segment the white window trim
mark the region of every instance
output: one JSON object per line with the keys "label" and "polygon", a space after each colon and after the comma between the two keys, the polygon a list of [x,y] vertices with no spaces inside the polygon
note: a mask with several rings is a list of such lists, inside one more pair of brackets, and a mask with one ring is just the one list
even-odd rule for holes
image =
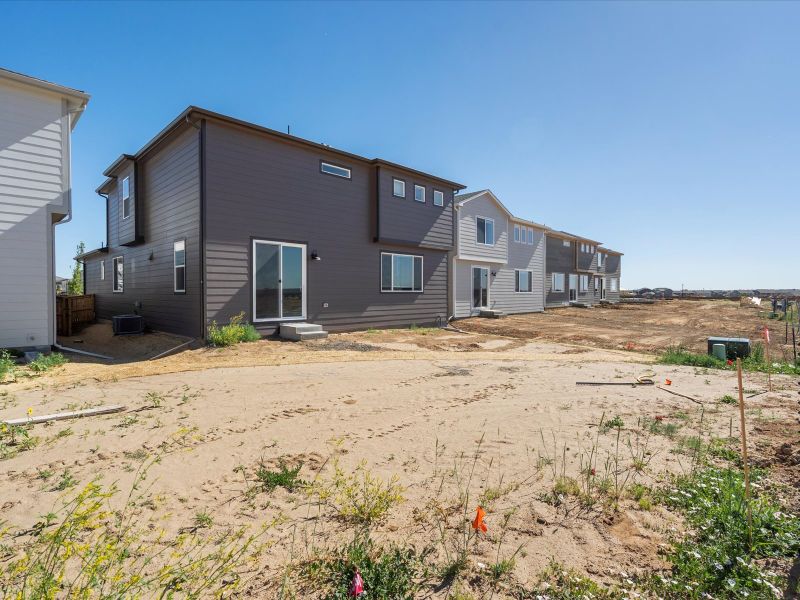
{"label": "white window trim", "polygon": [[[444,193],[443,191],[434,189],[433,194],[433,204],[436,206],[443,207],[444,205]],[[437,194],[439,199],[440,197],[440,202],[437,202]]]}
{"label": "white window trim", "polygon": [[[392,193],[393,197],[402,198],[406,198],[406,181],[401,179],[394,177],[392,179]],[[401,182],[403,191],[402,194],[397,194],[395,191],[395,184]]]}
{"label": "white window trim", "polygon": [[[122,220],[130,218],[130,177],[126,175],[121,181],[120,189],[121,207],[121,216]],[[125,195],[125,182],[128,182],[128,191],[127,195]],[[127,215],[126,212],[126,205],[127,207]]]}
{"label": "white window trim", "polygon": [[[565,291],[566,283],[566,278],[564,273],[553,272],[551,275],[551,292],[562,293]],[[556,284],[556,277],[561,275],[561,284],[559,288]]]}
{"label": "white window trim", "polygon": [[100,260],[100,279],[101,281],[105,279],[105,267],[104,260]]}
{"label": "white window trim", "polygon": [[[534,290],[533,289],[533,271],[524,269],[515,269],[515,293],[526,294],[532,294]],[[529,284],[530,290],[520,290],[516,289],[518,285],[519,279],[518,273],[523,272],[528,273]]]}
{"label": "white window trim", "polygon": [[[476,216],[476,243],[483,246],[492,247],[495,245],[495,223],[494,219],[477,215]],[[492,230],[493,234],[492,239],[492,243],[486,243],[486,228],[484,228],[484,242],[477,241],[478,223],[478,219],[483,219],[487,222],[492,222]]]}
{"label": "white window trim", "polygon": [[[341,178],[350,180],[352,176],[352,172],[350,168],[324,161],[320,161],[320,171],[325,174]],[[330,167],[333,169],[337,169],[341,170],[346,171],[346,175],[339,173],[328,171],[325,170],[325,167]]]}
{"label": "white window trim", "polygon": [[[425,203],[426,201],[426,187],[418,184],[414,184],[414,200],[421,203]],[[417,197],[417,189],[422,190],[422,198],[420,201]]]}
{"label": "white window trim", "polygon": [[599,251],[597,255],[598,257],[598,268],[600,268],[604,266],[605,262],[605,257],[604,253],[600,252]]}
{"label": "white window trim", "polygon": [[[124,256],[117,256],[112,259],[112,293],[123,293],[124,289]],[[122,280],[122,285],[118,290],[116,286],[117,280],[117,261],[121,262],[122,266],[122,271],[123,275]]]}
{"label": "white window trim", "polygon": [[610,278],[609,281],[610,285],[609,287],[609,291],[614,292],[618,292],[619,290],[618,279],[616,278]]}
{"label": "white window trim", "polygon": [[[408,293],[419,294],[424,292],[424,255],[419,255],[391,252],[380,252],[380,273],[379,288],[381,293]],[[383,255],[394,257],[395,256],[403,256],[412,258],[412,286],[415,278],[414,265],[414,258],[420,258],[420,267],[422,271],[420,279],[421,286],[419,290],[394,290],[394,276],[393,261],[392,259],[391,290],[383,290]]]}
{"label": "white window trim", "polygon": [[521,230],[521,229],[520,225],[516,224],[514,226],[514,241],[518,243],[520,242],[521,238],[520,234]]}
{"label": "white window trim", "polygon": [[[174,293],[186,293],[186,244],[185,239],[175,241],[173,245],[173,289]],[[183,265],[178,265],[176,261],[177,253],[177,245],[182,243],[183,247],[184,258]],[[177,268],[183,268],[184,278],[183,288],[178,290],[177,283]]]}
{"label": "white window trim", "polygon": [[527,236],[526,241],[528,245],[534,245],[534,232],[533,228],[527,228]]}
{"label": "white window trim", "polygon": [[[588,293],[589,289],[589,275],[585,274],[579,274],[578,291],[582,293]],[[585,285],[583,284],[585,280]]]}
{"label": "white window trim", "polygon": [[571,247],[571,242],[568,240],[562,240],[562,243],[564,247]]}
{"label": "white window trim", "polygon": [[[306,245],[293,243],[261,239],[254,239],[252,243],[252,254],[250,258],[251,295],[252,309],[252,322],[277,322],[302,321],[307,319],[307,274]],[[274,245],[299,248],[303,251],[302,270],[302,292],[303,296],[302,311],[302,316],[290,317],[262,318],[260,319],[256,318],[256,286],[255,270],[256,250],[257,244],[261,244]],[[278,310],[282,315],[283,309],[283,293],[280,289]],[[282,279],[282,272],[283,264],[282,249],[279,258],[279,279]]]}

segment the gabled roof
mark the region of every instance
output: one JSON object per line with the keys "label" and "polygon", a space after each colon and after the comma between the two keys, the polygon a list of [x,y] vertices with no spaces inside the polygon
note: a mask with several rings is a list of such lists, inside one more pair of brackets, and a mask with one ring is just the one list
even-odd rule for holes
{"label": "gabled roof", "polygon": [[617,255],[621,256],[625,254],[624,253],[604,247],[600,249],[607,254]]}
{"label": "gabled roof", "polygon": [[83,91],[61,85],[3,68],[0,68],[0,79],[4,79],[27,85],[49,92],[57,94],[65,98],[70,102],[70,106],[76,116],[70,121],[74,128],[90,98],[88,94]]}
{"label": "gabled roof", "polygon": [[259,132],[287,142],[313,148],[317,150],[338,155],[347,159],[374,165],[390,167],[431,179],[447,185],[456,190],[465,189],[465,185],[379,158],[371,159],[319,143],[285,133],[195,106],[189,106],[134,155],[122,155],[103,172],[107,177],[124,159],[137,160],[141,158],[159,143],[175,129],[193,117],[213,119]]}
{"label": "gabled roof", "polygon": [[563,231],[559,232],[563,234],[570,237],[570,238],[590,243],[599,246],[603,243],[583,236],[582,236]]}
{"label": "gabled roof", "polygon": [[100,248],[89,250],[75,256],[74,260],[80,261],[95,255],[104,254],[108,254],[109,250],[107,246],[105,246]]}
{"label": "gabled roof", "polygon": [[508,217],[511,221],[521,223],[538,228],[544,231],[549,231],[549,227],[535,222],[517,217],[511,213],[505,205],[488,189],[480,190],[479,191],[456,195],[455,199],[457,206],[462,206],[468,202],[482,196],[486,196],[493,200],[496,204]]}

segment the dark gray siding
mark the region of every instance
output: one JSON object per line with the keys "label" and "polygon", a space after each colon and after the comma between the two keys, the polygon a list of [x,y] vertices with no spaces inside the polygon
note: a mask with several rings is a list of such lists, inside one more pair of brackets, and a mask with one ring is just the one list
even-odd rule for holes
{"label": "dark gray siding", "polygon": [[[380,167],[379,237],[381,241],[400,243],[416,246],[449,250],[453,244],[453,190],[422,177],[407,174],[384,166]],[[405,183],[405,199],[393,195],[393,178],[402,179]],[[425,202],[421,203],[414,199],[415,184],[425,187]],[[435,189],[444,193],[444,207],[435,206],[433,202],[433,193]]]}
{"label": "dark gray siding", "polygon": [[[307,261],[307,320],[334,330],[433,323],[437,317],[447,317],[447,251],[427,249],[406,249],[387,243],[375,244],[375,167],[358,161],[346,162],[339,156],[278,140],[250,130],[210,120],[206,124],[206,251],[207,321],[225,322],[242,310],[252,320],[251,251],[252,239],[306,243],[308,252],[318,252],[320,261]],[[380,253],[382,249],[424,256],[424,293],[380,293]],[[446,208],[432,207],[432,195],[425,206],[406,198],[408,209],[423,211],[434,225],[452,208],[452,193],[446,193]],[[352,169],[351,180],[320,173],[321,159]],[[408,229],[396,230],[409,244],[419,243],[423,236],[415,240]],[[275,323],[257,324],[260,332],[272,333]],[[438,238],[442,244],[453,235],[447,232]]]}
{"label": "dark gray siding", "polygon": [[[575,273],[575,241],[570,241],[570,246],[566,247],[563,239],[550,236],[546,236],[546,279],[545,283],[547,287],[546,301],[547,305],[558,305],[568,301],[569,295],[569,273]],[[563,273],[565,281],[563,292],[552,292],[552,273]]]}
{"label": "dark gray siding", "polygon": [[[96,312],[101,319],[137,311],[151,328],[198,337],[202,332],[200,285],[200,241],[199,237],[200,209],[199,132],[187,125],[156,151],[142,160],[138,167],[139,188],[136,195],[144,244],[123,247],[125,239],[115,226],[119,216],[118,187],[109,197],[109,252],[105,257],[105,280],[99,280],[100,258],[86,260],[87,293],[96,293]],[[173,283],[173,243],[180,240],[186,241],[186,293],[175,293]],[[113,273],[112,262],[115,256],[123,256],[124,285],[122,293],[112,292]]]}
{"label": "dark gray siding", "polygon": [[577,261],[578,269],[585,271],[597,271],[597,252],[591,253],[580,251],[580,246],[581,242],[574,242],[577,246]]}
{"label": "dark gray siding", "polygon": [[[137,209],[137,201],[138,193],[134,163],[126,160],[115,175],[116,179],[114,188],[109,195],[109,200],[113,213],[113,218],[109,220],[110,234],[109,245],[115,246],[135,243],[140,227],[137,227],[137,217],[141,218]],[[131,199],[130,206],[130,217],[122,219],[122,183],[125,177],[129,177],[130,195]]]}

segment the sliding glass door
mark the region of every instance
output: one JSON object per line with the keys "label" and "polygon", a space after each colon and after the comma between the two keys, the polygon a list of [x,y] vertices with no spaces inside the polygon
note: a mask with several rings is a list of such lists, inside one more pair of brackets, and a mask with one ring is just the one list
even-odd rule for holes
{"label": "sliding glass door", "polygon": [[306,281],[306,250],[305,245],[266,241],[254,240],[253,245],[253,321],[300,320],[306,318],[306,297],[305,293]]}

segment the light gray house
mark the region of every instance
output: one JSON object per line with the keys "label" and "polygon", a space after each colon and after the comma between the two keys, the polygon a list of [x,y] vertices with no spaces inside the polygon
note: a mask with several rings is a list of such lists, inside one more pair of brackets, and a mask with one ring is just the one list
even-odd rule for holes
{"label": "light gray house", "polygon": [[0,282],[0,347],[37,348],[47,349],[56,342],[55,310],[54,226],[71,219],[71,175],[70,170],[71,134],[89,99],[88,95],[80,91],[0,68]]}
{"label": "light gray house", "polygon": [[545,265],[545,226],[515,217],[489,189],[455,197],[456,223],[456,251],[452,260],[451,277],[452,314],[457,318],[486,314],[538,312],[544,310],[545,302],[544,287]]}
{"label": "light gray house", "polygon": [[264,335],[307,321],[335,330],[445,323],[448,316],[448,256],[453,247],[453,196],[462,184],[380,159],[370,159],[196,107],[189,107],[134,155],[123,155],[104,171],[105,179],[97,191],[105,201],[107,246],[83,254],[87,293],[95,294],[97,315],[102,318],[138,312],[151,328],[202,338],[212,320],[222,324],[241,312]]}

